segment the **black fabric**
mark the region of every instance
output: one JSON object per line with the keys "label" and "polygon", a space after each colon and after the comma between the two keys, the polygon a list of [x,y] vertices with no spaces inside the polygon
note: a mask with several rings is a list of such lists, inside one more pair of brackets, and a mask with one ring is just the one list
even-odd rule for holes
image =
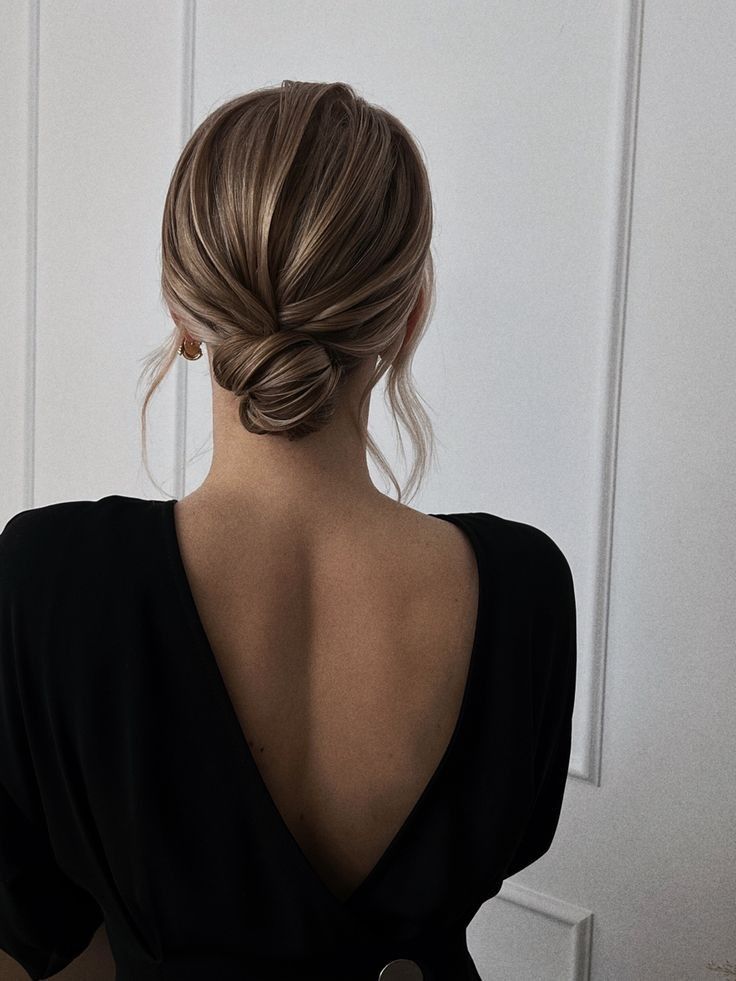
{"label": "black fabric", "polygon": [[339,900],[320,879],[279,815],[255,764],[199,619],[184,569],[174,527],[173,502],[112,495],[96,501],[73,501],[22,511],[9,520],[0,538],[0,945],[37,980],[58,972],[84,949],[104,920],[121,981],[235,981],[376,981],[383,966],[398,957],[416,960],[426,981],[480,979],[466,947],[466,927],[482,904],[498,892],[504,880],[548,851],[557,828],[568,771],[576,671],[576,613],[572,575],[564,555],[547,533],[527,524],[483,512],[432,515],[461,527],[475,548],[480,584],[474,647],[460,715],[444,756],[402,827],[370,874],[347,900]]}

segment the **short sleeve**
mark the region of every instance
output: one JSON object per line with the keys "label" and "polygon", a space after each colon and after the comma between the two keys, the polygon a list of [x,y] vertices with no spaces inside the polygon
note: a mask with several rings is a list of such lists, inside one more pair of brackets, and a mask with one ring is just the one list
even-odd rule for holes
{"label": "short sleeve", "polygon": [[573,577],[566,557],[550,537],[540,531],[541,545],[538,563],[538,575],[534,576],[536,595],[531,605],[533,620],[531,648],[532,652],[534,754],[533,765],[533,803],[521,838],[504,873],[504,878],[511,876],[536,861],[550,849],[558,825],[565,791],[571,751],[572,719],[575,698],[577,661],[576,610]]}
{"label": "short sleeve", "polygon": [[41,829],[32,825],[17,807],[4,787],[0,786],[0,947],[19,963],[34,980],[47,978],[59,972],[84,950],[103,921],[103,911],[90,894],[67,877],[56,864],[48,839]]}
{"label": "short sleeve", "polygon": [[22,562],[19,552],[25,535],[34,531],[24,511],[10,519],[0,537],[0,947],[20,964],[34,980],[47,978],[59,972],[86,948],[104,918],[101,908],[90,894],[66,875],[56,862],[32,765],[32,758],[25,730],[23,705],[20,697],[17,674],[18,607],[16,603],[17,582],[24,577],[14,575]]}

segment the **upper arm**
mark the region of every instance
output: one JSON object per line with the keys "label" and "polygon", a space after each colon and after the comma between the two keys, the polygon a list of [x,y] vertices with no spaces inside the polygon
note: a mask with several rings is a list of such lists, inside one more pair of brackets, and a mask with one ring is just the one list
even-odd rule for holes
{"label": "upper arm", "polygon": [[572,743],[572,720],[576,687],[577,649],[576,607],[573,578],[567,559],[553,540],[541,532],[534,597],[531,605],[533,620],[531,646],[533,689],[532,693],[534,749],[533,767],[534,793],[532,806],[524,829],[503,877],[511,876],[540,858],[551,846],[559,821],[566,785]]}
{"label": "upper arm", "polygon": [[104,919],[100,906],[88,892],[65,873],[58,865],[49,836],[26,733],[24,710],[17,673],[18,654],[17,646],[19,608],[16,599],[21,570],[27,568],[28,554],[23,551],[25,534],[35,532],[31,520],[22,512],[9,520],[0,536],[0,947],[23,966],[32,979],[46,978],[60,971],[86,947]]}

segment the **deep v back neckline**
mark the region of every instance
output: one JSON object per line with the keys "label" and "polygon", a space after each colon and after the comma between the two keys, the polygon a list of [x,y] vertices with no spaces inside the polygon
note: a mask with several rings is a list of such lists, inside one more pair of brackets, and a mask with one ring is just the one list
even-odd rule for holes
{"label": "deep v back neckline", "polygon": [[[233,769],[238,779],[237,766],[249,769],[276,827],[293,854],[304,875],[334,904],[345,911],[367,893],[372,884],[388,869],[403,843],[428,807],[432,795],[439,788],[441,779],[455,753],[468,722],[480,655],[479,646],[487,604],[485,600],[484,566],[481,547],[474,528],[464,517],[458,514],[431,514],[427,516],[454,523],[464,533],[472,548],[476,563],[477,585],[477,603],[472,645],[459,712],[450,737],[438,763],[415,802],[369,871],[344,899],[339,897],[327,884],[306,854],[283,817],[257,764],[227,687],[197,608],[184,563],[177,532],[174,512],[177,498],[159,502],[163,507],[165,547],[172,561],[181,605],[193,631],[193,645],[212,681],[213,696],[219,700],[223,717],[231,734],[233,750]],[[242,779],[248,779],[244,770]]]}

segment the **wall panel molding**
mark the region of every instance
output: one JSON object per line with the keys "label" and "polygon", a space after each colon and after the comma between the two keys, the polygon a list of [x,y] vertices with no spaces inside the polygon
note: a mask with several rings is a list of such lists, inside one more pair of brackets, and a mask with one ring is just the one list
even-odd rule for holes
{"label": "wall panel molding", "polygon": [[605,360],[606,380],[604,404],[599,407],[601,432],[599,470],[601,476],[592,611],[590,637],[578,637],[579,649],[585,643],[593,655],[586,660],[589,667],[585,686],[576,698],[576,710],[584,712],[579,741],[574,738],[569,775],[600,787],[611,579],[611,569],[620,408],[634,178],[643,24],[644,0],[628,0],[623,9],[619,62],[621,66],[614,118],[612,165],[610,183],[608,256],[604,267],[608,272],[602,298],[607,323]]}
{"label": "wall panel molding", "polygon": [[593,927],[593,911],[507,880],[496,898],[559,924],[561,929],[569,931],[569,981],[589,981],[591,970],[591,958]]}

